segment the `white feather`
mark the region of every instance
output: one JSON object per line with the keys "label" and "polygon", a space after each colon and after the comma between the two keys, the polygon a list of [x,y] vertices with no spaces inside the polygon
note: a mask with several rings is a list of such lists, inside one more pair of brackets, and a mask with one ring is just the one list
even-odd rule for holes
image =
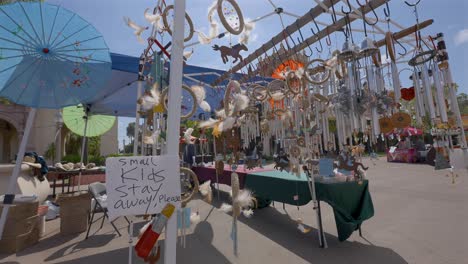
{"label": "white feather", "polygon": [[183,56],[186,60],[190,59],[194,52],[193,48],[191,51],[184,51]]}
{"label": "white feather", "polygon": [[204,196],[208,195],[211,189],[211,181],[209,180],[199,186],[199,190],[202,196]]}
{"label": "white feather", "polygon": [[161,16],[160,14],[153,14],[149,12],[150,8],[146,8],[144,12],[144,16],[145,18],[150,24],[158,26],[158,30],[162,28],[159,27],[160,26]]}
{"label": "white feather", "polygon": [[218,127],[220,131],[226,131],[233,128],[236,121],[237,120],[233,117],[228,117],[222,121],[219,125],[219,127]]}
{"label": "white feather", "polygon": [[220,208],[219,210],[225,213],[230,213],[232,210],[232,205],[231,205],[224,203],[223,203]]}
{"label": "white feather", "polygon": [[143,111],[147,111],[151,109],[160,103],[160,94],[154,88],[150,90],[150,94],[146,94],[141,97],[141,106]]}
{"label": "white feather", "polygon": [[247,218],[251,218],[252,217],[254,213],[252,209],[247,209],[249,210],[242,210],[242,214]]}
{"label": "white feather", "polygon": [[225,119],[227,117],[224,109],[220,109],[222,110],[216,111],[216,115],[218,118]]}
{"label": "white feather", "polygon": [[192,134],[194,129],[192,128],[188,128],[184,133],[185,143],[188,144],[193,144],[193,143],[191,139],[191,134]]}
{"label": "white feather", "polygon": [[216,120],[214,119],[210,118],[207,120],[199,123],[198,127],[203,128],[211,128],[215,126],[219,121],[220,120]]}
{"label": "white feather", "polygon": [[304,73],[304,69],[303,67],[299,67],[295,72],[295,75],[300,79],[302,78],[305,72]]}
{"label": "white feather", "polygon": [[208,103],[207,101],[202,101],[199,105],[202,109],[202,110],[206,112],[210,112],[211,111],[211,107]]}
{"label": "white feather", "polygon": [[191,86],[191,88],[192,91],[195,95],[197,103],[199,104],[203,101],[205,100],[206,96],[206,92],[204,88],[204,87],[198,85],[195,85]]}
{"label": "white feather", "polygon": [[245,24],[243,32],[239,38],[239,42],[242,44],[248,44],[250,37],[251,33],[255,26],[255,22],[247,22]]}
{"label": "white feather", "polygon": [[196,31],[198,34],[198,40],[200,43],[201,44],[210,44],[212,40],[212,39],[207,36],[202,32],[198,31]]}
{"label": "white feather", "polygon": [[241,208],[245,208],[249,207],[253,205],[252,198],[253,200],[252,192],[249,190],[245,189],[240,191],[236,199],[236,200],[239,204]]}
{"label": "white feather", "polygon": [[240,93],[241,91],[240,87],[240,83],[239,82],[235,80],[231,80],[227,85],[227,89],[232,93]]}
{"label": "white feather", "polygon": [[201,221],[200,216],[200,215],[197,211],[196,213],[192,213],[190,217],[190,220],[191,224],[197,224]]}
{"label": "white feather", "polygon": [[240,93],[237,93],[233,95],[234,104],[233,107],[233,113],[236,113],[246,109],[248,107],[249,103],[249,97]]}
{"label": "white feather", "polygon": [[141,43],[144,43],[144,41],[141,37],[142,32],[148,29],[148,27],[145,27],[138,25],[129,18],[127,17],[123,17],[124,21],[126,24],[126,25],[135,30],[133,34],[137,36],[137,40]]}

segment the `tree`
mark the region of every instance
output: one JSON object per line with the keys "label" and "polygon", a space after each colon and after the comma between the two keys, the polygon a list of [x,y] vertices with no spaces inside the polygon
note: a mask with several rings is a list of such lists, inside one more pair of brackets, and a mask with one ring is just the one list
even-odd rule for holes
{"label": "tree", "polygon": [[126,129],[126,133],[127,137],[131,138],[130,139],[130,142],[133,142],[135,135],[134,130],[135,132],[135,122],[130,122],[132,123],[129,123]]}
{"label": "tree", "polygon": [[457,99],[460,111],[462,115],[468,115],[468,94],[463,93],[459,93],[461,94],[458,94]]}

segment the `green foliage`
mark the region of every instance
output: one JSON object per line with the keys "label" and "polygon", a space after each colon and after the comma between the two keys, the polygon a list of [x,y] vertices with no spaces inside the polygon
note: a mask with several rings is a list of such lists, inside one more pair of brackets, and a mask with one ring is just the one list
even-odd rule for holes
{"label": "green foliage", "polygon": [[457,99],[460,111],[462,115],[468,115],[468,95],[464,93],[460,93],[457,97]]}
{"label": "green foliage", "polygon": [[135,136],[134,132],[135,130],[135,122],[130,122],[132,123],[129,123],[126,129],[126,133],[127,137],[129,137],[132,141]]}
{"label": "green foliage", "polygon": [[75,163],[79,163],[81,159],[79,154],[69,154],[65,155],[62,159],[62,163],[69,163],[67,162]]}
{"label": "green foliage", "polygon": [[0,105],[8,105],[12,104],[9,100],[3,97],[0,97]]}
{"label": "green foliage", "polygon": [[105,166],[105,163],[106,157],[102,156],[90,156],[89,158],[89,162],[87,163],[95,163],[97,167],[98,166]]}
{"label": "green foliage", "polygon": [[100,151],[101,137],[90,137],[92,138],[88,138],[88,155],[91,156],[99,157],[100,155]]}

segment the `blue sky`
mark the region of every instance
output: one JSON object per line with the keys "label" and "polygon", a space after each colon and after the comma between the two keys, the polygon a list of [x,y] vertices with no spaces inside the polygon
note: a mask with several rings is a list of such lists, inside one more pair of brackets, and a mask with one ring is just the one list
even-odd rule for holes
{"label": "blue sky", "polygon": [[[139,24],[144,25],[143,11],[147,8],[153,8],[157,0],[140,0],[52,0],[47,2],[58,4],[77,13],[94,25],[103,35],[111,51],[128,55],[139,56],[144,46],[138,43],[134,37],[131,30],[124,25],[123,16],[128,16]],[[439,32],[444,32],[454,79],[460,86],[460,91],[468,93],[468,34],[468,18],[465,13],[468,8],[468,1],[464,0],[437,1],[432,0],[421,0],[418,10],[421,21],[431,18],[435,20],[434,24],[422,31],[423,35],[434,35]],[[254,50],[277,34],[282,28],[278,15],[274,15],[256,23],[248,45],[249,51],[245,55]],[[218,54],[211,49],[211,45],[199,45],[194,47],[194,54],[189,61],[190,64],[221,69],[229,69],[230,64],[223,64]],[[214,0],[187,0],[187,11],[193,20],[195,29],[208,33],[207,9]],[[237,0],[245,18],[251,19],[268,14],[274,10],[269,0]],[[415,18],[412,9],[405,5],[403,0],[390,0],[391,19],[406,27],[415,24]],[[301,16],[316,4],[314,0],[271,0],[272,3],[290,13]],[[125,136],[125,129],[128,119],[119,119],[119,146]],[[215,41],[211,44],[228,45],[230,40],[235,44],[238,40],[237,36],[232,36]],[[332,50],[341,47],[342,34],[332,37]],[[286,26],[295,21],[292,16],[282,15]],[[329,22],[329,15],[322,15],[316,21]],[[376,10],[379,18],[383,20],[384,16],[382,6]],[[364,36],[360,33],[355,33],[354,37],[358,43]],[[362,28],[362,23],[354,22],[352,28]],[[304,35],[308,36],[312,33],[308,30],[303,30]],[[352,4],[356,5],[356,0],[349,0]],[[380,24],[383,29],[387,28],[385,24]],[[324,54],[328,54],[328,48],[325,48]],[[382,39],[377,34],[374,39]],[[402,74],[401,79],[408,79]],[[166,0],[169,4],[173,1]],[[392,25],[392,30],[397,31]],[[371,39],[375,36],[370,34]]]}

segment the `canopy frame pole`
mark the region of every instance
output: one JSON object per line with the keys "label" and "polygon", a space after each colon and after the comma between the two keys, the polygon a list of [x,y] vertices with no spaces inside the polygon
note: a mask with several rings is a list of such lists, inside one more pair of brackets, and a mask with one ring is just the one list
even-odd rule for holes
{"label": "canopy frame pole", "polygon": [[[174,4],[174,19],[172,41],[172,47],[170,65],[170,75],[168,97],[168,103],[167,140],[167,154],[175,158],[179,156],[180,121],[181,113],[182,80],[183,76],[183,61],[184,39],[184,31],[186,4],[186,0],[177,0]],[[170,217],[166,225],[166,234],[164,251],[164,263],[169,264],[176,264],[177,236],[177,221],[176,217]],[[172,177],[180,177],[180,165],[177,165],[174,169],[175,174]],[[180,186],[174,190],[176,195],[180,195]]]}

